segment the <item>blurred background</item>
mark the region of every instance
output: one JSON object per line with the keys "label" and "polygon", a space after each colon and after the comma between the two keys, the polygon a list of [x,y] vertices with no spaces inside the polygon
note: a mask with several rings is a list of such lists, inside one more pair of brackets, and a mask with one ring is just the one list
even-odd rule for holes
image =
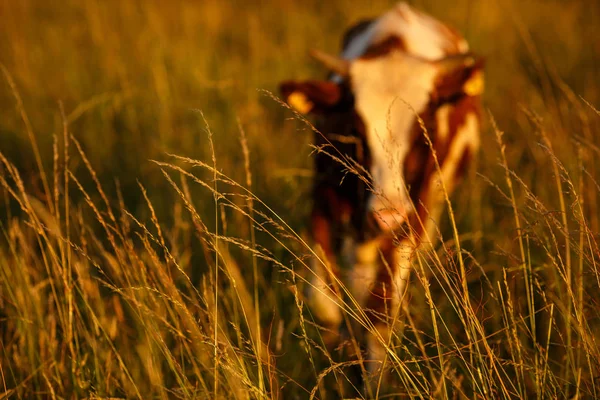
{"label": "blurred background", "polygon": [[[84,238],[89,235],[99,243],[87,247],[87,255],[99,271],[112,262],[102,252],[113,252],[94,210],[86,205],[104,201],[85,162],[71,141],[68,162],[64,163],[64,126],[79,144],[104,191],[108,205],[99,212],[106,216],[109,209],[127,211],[144,224],[156,220],[181,268],[199,287],[210,264],[185,210],[186,206],[154,160],[168,162],[190,172],[196,168],[170,156],[174,154],[213,164],[213,146],[216,169],[245,186],[252,175],[251,191],[297,233],[305,233],[310,209],[311,150],[312,131],[273,98],[281,80],[325,77],[326,71],[307,56],[311,48],[337,53],[344,30],[361,19],[376,17],[390,8],[395,1],[250,1],[176,0],[169,1],[95,0],[82,1],[0,0],[0,153],[18,170],[25,191],[42,203],[52,203],[42,172],[51,180],[57,164],[70,170],[90,199],[71,181],[70,204],[84,228],[71,228]],[[417,0],[408,3],[448,23],[464,34],[474,52],[486,58],[486,87],[484,105],[504,133],[508,163],[530,190],[516,191],[516,201],[527,212],[532,209],[530,192],[542,196],[550,212],[562,208],[555,190],[556,173],[539,132],[549,139],[557,156],[575,181],[579,179],[591,230],[598,232],[596,189],[599,121],[595,109],[600,108],[600,2],[592,0],[459,0],[452,2]],[[486,114],[482,136],[482,150],[476,167],[453,197],[458,225],[467,249],[475,254],[482,268],[502,280],[502,268],[519,264],[510,255],[518,249],[511,205],[490,182],[503,186],[506,172],[499,164],[499,149],[490,119]],[[298,333],[298,322],[287,314],[294,303],[285,269],[277,263],[261,260],[258,266],[260,278],[252,276],[252,258],[238,250],[231,250],[241,265],[242,276],[264,296],[258,318],[269,330],[281,326],[286,354],[305,354],[293,333]],[[18,257],[26,251],[16,245],[15,225],[27,232],[27,219],[20,203],[9,194],[9,169],[5,163],[0,171],[6,180],[0,214],[2,220],[4,279],[9,280],[11,267],[29,265],[31,280],[11,281],[24,292],[52,275],[35,256],[38,244],[31,244],[27,260]],[[206,229],[250,240],[252,228],[245,215],[230,207],[216,210],[212,193],[201,185],[189,185],[190,197]],[[37,364],[56,379],[70,372],[52,368],[41,360],[57,360],[62,335],[49,353],[17,346],[18,326],[5,336],[4,365],[11,365],[7,388],[16,387]],[[178,381],[140,354],[160,354],[150,345],[136,356],[127,354],[128,344],[136,343],[135,329],[122,321],[115,342],[142,394],[155,393],[147,377],[173,383]],[[294,264],[292,253],[305,251],[297,240],[287,246],[263,231],[254,240],[283,265]],[[112,382],[108,372],[80,373],[88,379],[106,383],[95,386],[97,393],[136,395],[130,384]],[[311,387],[316,379],[293,359],[281,360],[277,367],[298,381],[288,387]],[[19,315],[19,302],[8,296],[4,286],[3,315]],[[233,187],[234,203],[246,208],[243,190]],[[70,388],[90,388],[79,382],[74,368]],[[201,168],[196,174],[209,182],[213,172]],[[301,399],[308,394],[301,389],[288,389]],[[35,384],[44,387],[44,378],[35,374]],[[250,165],[245,167],[244,148],[248,149]],[[534,230],[541,221],[533,219],[528,227]],[[152,211],[139,186],[145,187]],[[144,246],[131,242],[130,252]],[[46,297],[36,292],[41,305]],[[450,232],[445,221],[441,233]],[[28,240],[25,232],[19,246]]]}
{"label": "blurred background", "polygon": [[[52,135],[62,131],[59,101],[69,118],[69,131],[79,140],[107,191],[114,193],[114,179],[119,178],[127,206],[134,209],[141,198],[134,189],[138,178],[150,187],[162,188],[167,184],[148,159],[164,159],[167,152],[206,160],[209,146],[200,110],[213,132],[219,168],[236,180],[243,180],[238,121],[247,133],[257,193],[288,218],[307,209],[291,209],[306,192],[311,134],[300,126],[286,121],[291,115],[261,90],[277,93],[278,83],[284,79],[322,77],[326,72],[306,55],[312,47],[335,53],[345,28],[362,19],[378,16],[393,5],[394,1],[345,2],[295,1],[65,1],[59,6],[52,2],[24,0],[18,2],[5,0],[1,3],[0,61],[14,80],[28,114],[45,165],[51,166]],[[420,0],[411,4],[454,26],[465,35],[474,52],[487,58],[485,104],[510,136],[520,136],[524,117],[519,107],[525,106],[539,112],[552,107],[552,118],[559,119],[569,110],[551,102],[561,92],[551,82],[558,78],[577,95],[597,105],[600,44],[596,30],[600,7],[596,1],[478,1],[464,0],[450,4]],[[30,183],[35,184],[37,167],[10,89],[5,79],[0,86],[1,121],[0,144],[3,154],[16,164]],[[169,193],[153,189],[149,194],[160,213],[169,213]]]}

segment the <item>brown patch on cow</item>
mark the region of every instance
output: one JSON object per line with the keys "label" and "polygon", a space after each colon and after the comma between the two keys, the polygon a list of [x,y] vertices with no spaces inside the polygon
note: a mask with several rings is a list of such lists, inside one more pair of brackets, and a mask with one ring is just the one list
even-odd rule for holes
{"label": "brown patch on cow", "polygon": [[361,118],[355,113],[352,105],[345,113],[342,108],[323,116],[316,123],[315,145],[319,148],[315,155],[315,179],[313,191],[314,207],[322,211],[332,222],[332,235],[335,249],[342,242],[344,235],[350,235],[357,239],[362,239],[365,233],[366,209],[368,195],[369,179],[364,173],[370,169],[370,154],[364,132],[364,124]]}
{"label": "brown patch on cow", "polygon": [[435,114],[443,106],[449,105],[451,107],[447,115],[447,123],[448,131],[446,137],[442,140],[436,137],[432,138],[434,148],[441,166],[442,165],[459,130],[465,124],[468,114],[475,114],[479,120],[481,112],[480,107],[480,100],[479,96],[469,96],[464,95],[452,98],[448,101],[440,105],[432,103],[427,107],[435,110]]}
{"label": "brown patch on cow", "polygon": [[314,142],[317,149],[314,156],[315,176],[313,191],[314,210],[329,221],[329,242],[335,254],[339,254],[345,238],[349,236],[356,240],[363,240],[365,233],[366,214],[365,210],[368,196],[368,178],[362,174],[362,169],[368,171],[370,166],[370,154],[366,141],[364,124],[359,115],[355,112],[353,99],[347,87],[341,86],[342,90],[348,90],[342,101],[317,118],[315,125],[316,129]]}
{"label": "brown patch on cow", "polygon": [[459,180],[465,175],[472,158],[471,151],[469,147],[467,147],[464,151],[461,157],[457,167],[455,175],[457,179],[457,181]]}
{"label": "brown patch on cow", "polygon": [[449,138],[448,142],[452,142],[458,131],[465,123],[466,119],[469,114],[475,114],[479,120],[481,117],[481,101],[479,96],[464,96],[457,101],[449,114],[449,119],[448,123],[449,131]]}
{"label": "brown patch on cow", "polygon": [[316,243],[320,245],[329,260],[334,260],[335,255],[331,240],[331,227],[328,218],[318,212],[313,212],[311,216],[311,226],[313,239]]}
{"label": "brown patch on cow", "polygon": [[[404,180],[409,190],[409,194],[414,204],[417,205],[420,199],[421,194],[434,165],[431,155],[431,149],[425,137],[425,133],[417,120],[415,120],[412,130],[410,148],[404,161]],[[436,138],[437,127],[436,113],[437,108],[434,104],[430,103],[424,111],[419,116],[423,122],[428,135],[434,146],[440,141]]]}
{"label": "brown patch on cow", "polygon": [[406,47],[404,41],[399,37],[395,35],[391,35],[385,39],[369,47],[365,52],[360,58],[364,60],[372,59],[384,56],[394,51],[406,51]]}
{"label": "brown patch on cow", "polygon": [[348,200],[337,193],[331,188],[324,188],[323,193],[325,194],[324,199],[328,205],[330,215],[332,220],[338,225],[342,225],[348,223],[350,216],[352,212],[352,206]]}
{"label": "brown patch on cow", "polygon": [[433,159],[431,157],[431,151],[424,138],[420,138],[414,142],[412,147],[405,160],[404,169],[405,167],[405,181],[409,190],[409,194],[411,199],[415,204],[419,201],[419,197],[431,171]]}

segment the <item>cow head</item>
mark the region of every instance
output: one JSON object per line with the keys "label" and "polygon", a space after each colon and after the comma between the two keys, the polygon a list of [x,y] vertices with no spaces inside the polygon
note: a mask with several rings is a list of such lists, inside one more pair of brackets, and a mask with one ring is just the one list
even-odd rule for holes
{"label": "cow head", "polygon": [[[281,92],[285,100],[299,112],[317,115],[317,129],[324,135],[333,134],[362,138],[369,151],[368,166],[364,158],[362,165],[368,173],[372,193],[368,200],[367,210],[377,216],[380,227],[385,230],[398,228],[413,211],[415,198],[411,198],[408,185],[412,183],[405,180],[405,165],[417,137],[423,134],[417,117],[427,119],[428,108],[436,108],[459,97],[478,95],[482,89],[482,61],[469,54],[448,56],[440,60],[431,61],[409,55],[402,51],[390,51],[377,57],[362,57],[349,61],[313,52],[313,56],[329,68],[341,79],[325,81],[288,81],[281,84]],[[433,129],[428,135],[436,135]]]}
{"label": "cow head", "polygon": [[483,62],[470,54],[466,42],[454,31],[436,20],[402,3],[375,21],[362,22],[345,33],[341,57],[336,57],[315,50],[310,54],[332,72],[328,81],[290,81],[282,84],[281,92],[285,100],[300,112],[317,115],[317,129],[323,134],[336,134],[360,136],[369,152],[368,164],[362,163],[371,187],[366,209],[375,216],[380,228],[384,230],[395,230],[407,220],[419,199],[411,195],[411,181],[407,179],[405,167],[413,150],[413,145],[424,133],[419,121],[433,118],[428,128],[431,142],[435,141],[435,109],[464,96],[477,96],[482,90],[482,72]]}

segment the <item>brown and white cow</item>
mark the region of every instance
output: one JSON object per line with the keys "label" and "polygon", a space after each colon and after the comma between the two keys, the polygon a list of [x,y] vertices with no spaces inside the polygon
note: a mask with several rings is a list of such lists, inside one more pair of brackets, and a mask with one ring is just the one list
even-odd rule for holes
{"label": "brown and white cow", "polygon": [[[433,18],[413,9],[404,3],[400,3],[377,19],[359,23],[346,33],[339,58],[316,51],[312,55],[332,71],[328,80],[288,81],[281,84],[281,93],[285,100],[300,112],[315,115],[316,127],[315,144],[320,150],[315,154],[314,203],[311,219],[311,230],[316,252],[323,259],[314,263],[309,300],[312,312],[329,328],[336,330],[343,321],[342,304],[358,304],[368,317],[372,327],[363,331],[368,352],[367,359],[382,360],[392,321],[398,313],[408,283],[412,255],[419,245],[434,238],[434,231],[444,205],[444,189],[450,193],[479,147],[480,95],[483,89],[482,62],[469,53],[468,44],[457,32]],[[343,291],[333,281],[342,282],[353,299],[344,301]],[[423,122],[425,129],[420,125],[417,114]]]}

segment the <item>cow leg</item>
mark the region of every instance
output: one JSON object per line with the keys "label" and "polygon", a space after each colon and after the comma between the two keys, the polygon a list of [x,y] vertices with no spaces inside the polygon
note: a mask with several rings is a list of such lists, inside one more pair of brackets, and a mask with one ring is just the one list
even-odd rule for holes
{"label": "cow leg", "polygon": [[341,309],[339,305],[342,301],[339,297],[335,290],[337,274],[335,268],[318,243],[314,249],[317,256],[312,259],[311,266],[313,273],[309,280],[310,284],[309,291],[309,299],[311,311],[319,320],[319,321],[332,328],[339,326],[342,321]]}
{"label": "cow leg", "polygon": [[361,309],[365,307],[372,289],[377,279],[379,268],[379,240],[372,240],[356,246],[356,250],[353,252],[355,258],[351,264],[346,281],[348,282],[348,288],[357,306]]}
{"label": "cow leg", "polygon": [[376,294],[384,304],[384,310],[378,310],[380,314],[387,314],[386,320],[379,317],[373,319],[375,329],[367,331],[366,336],[368,359],[374,361],[368,364],[368,369],[376,378],[383,369],[383,364],[386,358],[386,348],[390,346],[392,336],[402,322],[401,309],[406,300],[406,295],[411,269],[411,258],[415,249],[415,245],[405,238],[398,246],[393,246],[385,251],[385,274],[387,278],[380,293]]}
{"label": "cow leg", "polygon": [[338,294],[336,289],[338,286],[336,282],[338,273],[331,243],[331,227],[329,221],[322,215],[318,213],[314,213],[312,217],[312,224],[313,236],[315,243],[313,247],[316,256],[311,258],[310,264],[311,270],[307,292],[308,303],[311,311],[318,321],[325,326],[326,330],[323,335],[323,339],[326,345],[332,345],[336,342],[338,337],[337,333],[342,320],[342,312],[340,306],[342,300]]}
{"label": "cow leg", "polygon": [[[359,243],[348,243],[342,253],[344,264],[344,278],[349,306],[354,310],[360,319],[364,319],[365,314],[369,320],[369,303],[373,289],[376,285],[379,277],[380,253],[380,239]],[[350,318],[346,333],[353,339],[346,347],[350,357],[363,361],[364,342],[365,336],[364,321],[360,322]],[[354,365],[346,370],[346,375],[352,384],[352,388],[348,387],[344,397],[355,397],[361,394],[353,392],[357,388],[368,391],[369,384],[364,381],[367,370],[364,365]],[[363,387],[364,383],[368,386]]]}

